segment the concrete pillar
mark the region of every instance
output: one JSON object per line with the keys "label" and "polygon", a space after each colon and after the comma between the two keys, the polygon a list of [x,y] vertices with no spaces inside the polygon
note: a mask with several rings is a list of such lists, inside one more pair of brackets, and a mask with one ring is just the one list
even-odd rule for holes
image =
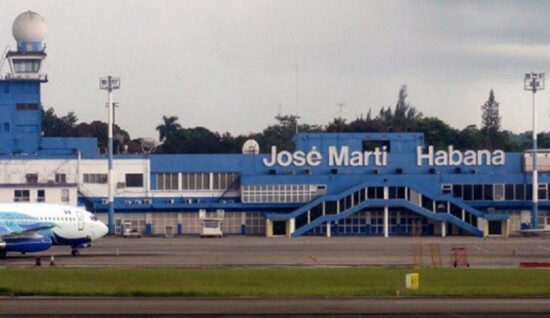
{"label": "concrete pillar", "polygon": [[331,237],[331,222],[327,222],[326,225],[326,237]]}
{"label": "concrete pillar", "polygon": [[447,223],[446,221],[442,221],[441,224],[441,237],[446,237],[447,227]]}
{"label": "concrete pillar", "polygon": [[288,227],[287,236],[290,237],[295,230],[295,218],[292,218],[288,220]]}
{"label": "concrete pillar", "polygon": [[388,206],[385,206],[384,209],[384,237],[387,238],[389,237],[389,210]]}
{"label": "concrete pillar", "polygon": [[272,237],[273,235],[273,224],[272,220],[268,219],[266,219],[266,237]]}
{"label": "concrete pillar", "polygon": [[[389,237],[389,208],[390,207],[386,206],[384,208],[384,236],[385,238]],[[385,201],[386,200],[388,200],[389,196],[389,189],[386,185],[383,189],[383,193]]]}

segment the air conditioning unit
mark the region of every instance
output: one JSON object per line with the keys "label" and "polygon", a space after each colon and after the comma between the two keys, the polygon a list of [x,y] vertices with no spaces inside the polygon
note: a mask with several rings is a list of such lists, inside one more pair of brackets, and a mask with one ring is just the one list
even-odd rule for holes
{"label": "air conditioning unit", "polygon": [[143,201],[141,200],[135,200],[134,203],[139,205],[143,204]]}
{"label": "air conditioning unit", "polygon": [[152,204],[153,203],[152,199],[144,199],[143,202],[145,204]]}
{"label": "air conditioning unit", "polygon": [[169,204],[175,204],[175,199],[168,199],[167,202]]}

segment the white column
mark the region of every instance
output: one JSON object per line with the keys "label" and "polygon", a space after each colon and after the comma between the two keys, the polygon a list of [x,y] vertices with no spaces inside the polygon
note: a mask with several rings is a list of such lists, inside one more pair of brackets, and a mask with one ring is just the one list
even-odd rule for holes
{"label": "white column", "polygon": [[[386,206],[384,208],[384,236],[385,238],[389,237],[389,208],[390,207]],[[387,186],[385,186],[384,189],[384,199],[387,200],[388,200],[389,196],[389,190]]]}
{"label": "white column", "polygon": [[295,218],[291,218],[290,220],[289,218],[289,231],[288,236],[290,237],[295,230]]}
{"label": "white column", "polygon": [[326,237],[331,237],[331,222],[327,222],[326,225]]}
{"label": "white column", "polygon": [[389,237],[389,210],[388,206],[385,206],[384,209],[384,236],[385,238]]}
{"label": "white column", "polygon": [[446,237],[447,223],[446,221],[442,221],[441,224],[441,237]]}

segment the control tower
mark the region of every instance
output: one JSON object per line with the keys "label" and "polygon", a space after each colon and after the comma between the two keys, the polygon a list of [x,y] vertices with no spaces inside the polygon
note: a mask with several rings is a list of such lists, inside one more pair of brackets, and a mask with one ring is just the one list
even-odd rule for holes
{"label": "control tower", "polygon": [[19,15],[15,20],[12,27],[12,32],[17,44],[17,51],[7,51],[6,58],[9,62],[11,72],[7,74],[6,79],[13,79],[26,80],[26,79],[47,81],[47,76],[40,73],[41,69],[42,63],[46,56],[44,40],[47,33],[47,26],[45,20],[38,14],[29,10]]}
{"label": "control tower", "polygon": [[8,51],[2,58],[8,62],[10,70],[0,81],[0,155],[27,154],[35,154],[40,150],[41,136],[41,84],[47,81],[47,75],[41,73],[42,66],[46,56],[44,40],[47,32],[47,26],[44,19],[38,14],[30,10],[19,15],[15,20],[12,27],[12,32],[17,44],[17,49]]}

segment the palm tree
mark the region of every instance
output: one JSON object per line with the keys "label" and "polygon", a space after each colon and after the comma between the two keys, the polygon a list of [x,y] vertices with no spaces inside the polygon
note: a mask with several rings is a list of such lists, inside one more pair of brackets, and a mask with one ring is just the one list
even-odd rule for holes
{"label": "palm tree", "polygon": [[180,129],[181,129],[181,126],[178,122],[177,124],[178,118],[177,116],[173,116],[167,117],[165,114],[162,119],[163,123],[157,126],[156,129],[159,133],[159,138],[160,142],[162,142],[167,139],[175,135],[176,132]]}

